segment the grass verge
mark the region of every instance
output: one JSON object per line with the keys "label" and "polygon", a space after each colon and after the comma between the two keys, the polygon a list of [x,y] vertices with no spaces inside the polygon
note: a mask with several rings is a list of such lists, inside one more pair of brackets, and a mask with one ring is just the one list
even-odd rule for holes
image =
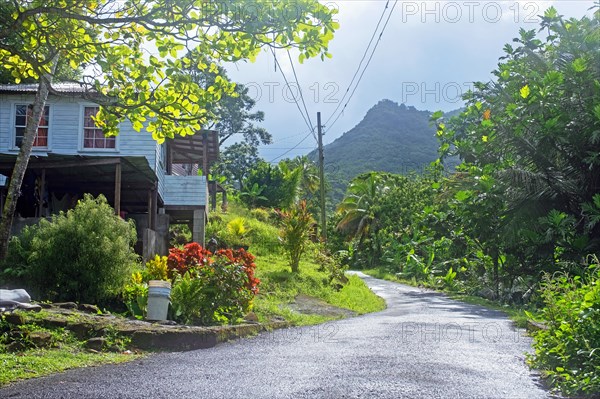
{"label": "grass verge", "polygon": [[7,316],[0,317],[0,387],[19,380],[43,376],[73,368],[86,367],[110,363],[119,363],[128,361],[138,358],[143,355],[124,350],[130,339],[106,327],[104,337],[106,345],[112,348],[113,352],[93,351],[85,349],[85,342],[77,337],[74,332],[62,327],[43,327],[41,321],[46,310],[37,313],[27,312],[15,312],[13,319],[20,318],[27,323],[10,324]]}
{"label": "grass verge", "polygon": [[301,261],[299,274],[292,273],[283,254],[273,254],[257,258],[257,275],[261,280],[261,292],[255,299],[255,311],[261,320],[268,320],[277,315],[296,325],[312,325],[338,318],[334,316],[310,315],[299,313],[292,310],[289,305],[300,294],[316,297],[332,305],[362,314],[379,311],[385,308],[385,301],[373,293],[358,276],[349,276],[348,281],[339,291],[330,283],[328,274],[320,269],[319,265],[308,259]]}
{"label": "grass verge", "polygon": [[104,364],[120,363],[133,360],[140,357],[140,355],[134,354],[106,353],[92,353],[72,348],[62,348],[58,349],[35,349],[29,350],[19,353],[0,353],[0,387],[16,381],[20,380],[43,376],[67,370],[73,368],[94,366]]}

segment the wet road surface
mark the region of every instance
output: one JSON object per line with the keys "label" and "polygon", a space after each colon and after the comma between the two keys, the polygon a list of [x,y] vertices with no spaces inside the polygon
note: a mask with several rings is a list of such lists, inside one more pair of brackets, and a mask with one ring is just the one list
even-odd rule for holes
{"label": "wet road surface", "polygon": [[325,398],[550,398],[549,394],[537,384],[537,378],[524,363],[524,351],[530,351],[530,339],[520,330],[515,330],[510,322],[502,313],[451,300],[441,294],[362,276],[373,290],[387,301],[388,308],[381,312],[312,327],[284,329],[202,350],[178,353],[163,353],[125,364],[73,370],[53,376],[26,381],[0,390],[0,398]]}

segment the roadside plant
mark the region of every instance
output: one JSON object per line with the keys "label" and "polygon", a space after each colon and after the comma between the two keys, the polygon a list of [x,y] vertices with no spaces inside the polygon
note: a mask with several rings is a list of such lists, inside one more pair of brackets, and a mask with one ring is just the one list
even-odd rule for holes
{"label": "roadside plant", "polygon": [[593,256],[586,277],[572,276],[562,272],[546,276],[539,291],[544,304],[540,314],[548,329],[537,331],[534,336],[534,355],[529,358],[530,363],[535,367],[543,370],[553,384],[566,395],[597,394],[600,390],[600,265],[597,257]]}
{"label": "roadside plant", "polygon": [[328,277],[327,283],[335,289],[339,291],[349,281],[345,274],[348,268],[347,264],[342,263],[343,258],[347,257],[347,254],[341,253],[345,251],[339,251],[335,254],[331,255],[323,248],[317,248],[315,251],[315,262],[320,265],[318,271],[327,273]]}
{"label": "roadside plant", "polygon": [[169,257],[156,255],[154,258],[146,262],[146,268],[145,272],[147,276],[147,280],[169,280],[168,273],[168,268],[167,263]]}
{"label": "roadside plant", "polygon": [[172,316],[177,321],[186,324],[193,324],[201,320],[201,312],[205,310],[205,304],[207,299],[202,290],[203,286],[203,282],[199,279],[186,272],[183,276],[177,275],[171,291],[171,298]]}
{"label": "roadside plant", "polygon": [[455,280],[458,272],[454,271],[452,267],[450,267],[446,274],[438,280],[444,288],[451,289],[452,291],[456,286],[456,282]]}
{"label": "roadside plant", "polygon": [[176,270],[186,270],[183,274],[175,272],[173,287],[171,293],[172,315],[175,320],[181,323],[207,325],[234,322],[240,318],[251,309],[254,296],[258,293],[258,286],[260,282],[254,275],[255,269],[254,256],[242,248],[234,250],[229,249],[217,251],[213,256],[197,244],[187,250],[203,257],[200,262],[196,258],[193,263],[188,264],[190,268],[182,267]]}
{"label": "roadside plant", "polygon": [[246,240],[246,236],[250,230],[247,226],[246,219],[241,217],[236,217],[227,223],[226,227],[227,233],[227,240],[230,247],[245,247],[247,244]]}
{"label": "roadside plant", "polygon": [[127,308],[130,315],[140,319],[142,319],[146,314],[148,299],[148,288],[147,279],[145,282],[141,272],[134,272],[131,277],[131,281],[124,287],[123,294],[123,300]]}
{"label": "roadside plant", "polygon": [[280,238],[283,244],[285,250],[289,256],[289,264],[293,273],[298,273],[300,259],[306,248],[309,242],[311,227],[315,222],[307,207],[306,201],[302,200],[288,211],[280,212],[282,220],[282,227],[280,233]]}

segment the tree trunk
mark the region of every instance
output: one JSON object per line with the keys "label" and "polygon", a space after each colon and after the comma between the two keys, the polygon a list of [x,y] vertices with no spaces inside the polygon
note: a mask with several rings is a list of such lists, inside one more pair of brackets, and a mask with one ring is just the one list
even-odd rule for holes
{"label": "tree trunk", "polygon": [[290,263],[292,273],[298,274],[299,272],[299,266],[300,256],[301,255],[292,253],[291,256],[291,265]]}
{"label": "tree trunk", "polygon": [[48,95],[53,73],[56,67],[57,58],[53,61],[52,72],[41,78],[35,98],[32,107],[31,116],[27,121],[26,129],[19,153],[17,157],[13,171],[9,181],[9,186],[0,223],[0,259],[5,259],[7,254],[8,244],[11,234],[11,229],[15,211],[25,173],[27,169],[34,142],[39,125],[40,119],[44,109]]}
{"label": "tree trunk", "polygon": [[501,299],[500,298],[499,285],[499,250],[495,247],[492,253],[493,259],[493,277],[494,291],[496,299],[497,300]]}

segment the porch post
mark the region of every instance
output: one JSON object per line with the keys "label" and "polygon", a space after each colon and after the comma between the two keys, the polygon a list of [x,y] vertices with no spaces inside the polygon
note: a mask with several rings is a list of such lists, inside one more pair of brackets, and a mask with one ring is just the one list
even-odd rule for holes
{"label": "porch post", "polygon": [[167,146],[167,150],[166,169],[166,174],[168,175],[172,175],[173,153],[171,144],[168,141],[163,144]]}
{"label": "porch post", "polygon": [[148,214],[147,224],[149,229],[152,229],[153,220],[154,216],[152,212],[153,207],[152,200],[153,200],[152,189],[151,189],[149,190],[148,191],[148,202],[147,206]]}
{"label": "porch post", "polygon": [[41,180],[39,190],[39,199],[38,210],[38,214],[39,218],[44,217],[43,212],[43,208],[44,196],[46,181],[46,169],[44,168],[41,173]]}
{"label": "porch post", "polygon": [[210,190],[209,190],[211,202],[211,210],[216,210],[217,198],[217,183],[216,181],[212,181],[208,184],[210,184]]}
{"label": "porch post", "polygon": [[192,236],[192,240],[197,243],[204,247],[205,243],[205,209],[198,209],[193,211]]}
{"label": "porch post", "polygon": [[120,216],[121,206],[121,167],[120,158],[119,161],[115,166],[115,185],[114,206],[115,212],[117,216]]}
{"label": "porch post", "polygon": [[223,192],[222,203],[221,208],[223,212],[226,212],[228,204],[227,193],[226,189],[225,191],[224,189]]}
{"label": "porch post", "polygon": [[152,230],[156,230],[157,219],[158,209],[158,193],[156,183],[154,187],[151,191],[152,200],[151,205],[151,209],[152,217],[150,227]]}

